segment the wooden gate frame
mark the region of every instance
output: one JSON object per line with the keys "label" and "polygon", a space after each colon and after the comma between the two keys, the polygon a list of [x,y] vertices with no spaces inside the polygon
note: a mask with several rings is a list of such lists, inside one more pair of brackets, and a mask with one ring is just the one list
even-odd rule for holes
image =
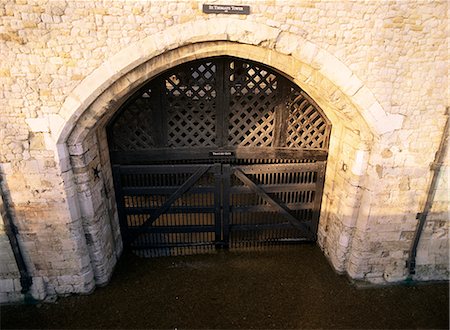
{"label": "wooden gate frame", "polygon": [[[225,56],[192,61],[170,69],[146,84],[128,100],[116,114],[108,127],[108,139],[111,145],[110,156],[114,171],[114,180],[118,196],[119,218],[124,219],[126,209],[119,174],[124,165],[170,163],[161,170],[187,162],[197,163],[197,170],[191,173],[190,178],[175,190],[158,209],[152,211],[140,227],[141,231],[158,230],[181,232],[183,228],[156,228],[151,225],[171,208],[172,203],[189,190],[198,179],[213,168],[215,180],[215,218],[222,221],[216,221],[214,228],[216,245],[228,246],[230,231],[239,227],[229,223],[234,208],[224,196],[234,189],[230,184],[231,176],[235,177],[280,214],[295,228],[302,231],[309,240],[314,241],[316,237],[331,125],[321,109],[307,94],[281,74],[259,63]],[[300,222],[291,214],[288,206],[274,198],[246,175],[250,167],[239,165],[235,160],[269,159],[275,161],[301,163],[307,161],[303,165],[314,166],[321,165],[317,175],[316,194],[312,226]],[[120,221],[125,241],[129,242],[129,234],[126,222]],[[198,232],[213,230],[211,226],[191,229]],[[173,125],[172,131],[163,130]],[[290,164],[278,164],[285,167]]]}
{"label": "wooden gate frame", "polygon": [[[143,166],[129,165],[114,165],[113,172],[118,204],[118,211],[121,229],[126,245],[132,245],[134,233],[186,233],[215,232],[215,241],[210,243],[219,248],[228,248],[230,241],[230,230],[241,230],[247,226],[230,225],[230,217],[233,211],[233,207],[230,203],[231,194],[242,191],[242,187],[231,187],[231,181],[232,175],[237,178],[252,192],[263,199],[271,209],[282,215],[289,223],[293,227],[300,230],[303,234],[306,241],[315,241],[323,186],[325,162],[316,163],[278,164],[253,165],[207,164],[185,165],[147,165]],[[249,178],[249,174],[256,173],[277,173],[281,170],[285,173],[300,168],[304,170],[315,171],[317,175],[315,182],[308,184],[304,183],[293,185],[297,187],[302,186],[315,192],[315,198],[312,206],[314,214],[310,223],[302,222],[292,215],[291,211],[285,203],[270,196],[266,190]],[[168,212],[174,202],[184,194],[193,190],[200,192],[214,192],[214,207],[188,208],[197,212],[214,213],[214,225],[202,225],[152,226],[162,214]],[[187,173],[192,173],[188,179],[179,186],[171,188],[167,187],[141,187],[137,188],[123,187],[121,174],[154,174]],[[159,208],[137,207],[130,208],[125,205],[125,196],[129,194],[137,196],[154,192],[157,190],[174,190]],[[146,221],[133,228],[127,224],[127,214],[149,214]],[[210,186],[193,188],[194,184],[204,175],[208,172],[212,173],[214,178],[213,191]],[[271,190],[275,192],[277,187],[286,189],[286,185],[275,185]],[[152,248],[152,246],[143,246],[139,248]],[[265,227],[271,228],[270,224]],[[252,209],[247,207],[248,211]]]}
{"label": "wooden gate frame", "polygon": [[[327,158],[331,124],[321,109],[307,94],[281,74],[259,63],[230,57],[213,57],[189,62],[168,70],[146,84],[128,100],[114,116],[107,129],[112,164],[142,164],[166,160],[209,159],[212,152],[221,151],[235,153],[237,158],[246,158],[245,154],[260,153],[265,157],[276,158],[304,158],[322,160]],[[202,119],[189,118],[194,110],[206,117]],[[264,113],[267,117],[265,121],[268,125],[257,122]],[[172,116],[174,119],[172,133],[167,132]],[[177,109],[188,109],[186,113],[177,115]],[[244,74],[238,70],[237,65],[244,67]],[[201,78],[201,82],[194,86],[189,85]],[[199,102],[203,105],[200,109],[193,105]],[[236,133],[242,125],[246,131]],[[215,112],[211,115],[206,115],[206,110]],[[248,98],[256,92],[254,99]],[[239,109],[245,106],[245,113]],[[222,78],[216,80],[214,74]],[[216,133],[211,135],[211,129]]]}
{"label": "wooden gate frame", "polygon": [[[220,205],[220,175],[219,167],[215,164],[208,164],[206,165],[156,165],[134,166],[113,165],[113,176],[117,202],[120,227],[125,245],[130,244],[132,240],[131,231],[140,232],[181,232],[185,231],[202,232],[214,231],[216,234],[216,240],[220,240],[220,230],[216,221],[214,226],[190,226],[187,228],[184,226],[158,227],[152,227],[152,225],[162,214],[166,213],[174,202],[185,193],[190,190],[195,183],[205,174],[211,170],[215,178],[214,196],[215,208],[211,211],[215,213],[215,217],[220,217],[218,205]],[[136,173],[134,174],[149,173],[149,169],[156,169],[156,172],[167,174],[173,172],[177,173],[179,168],[186,170],[195,169],[189,179],[176,189],[160,207],[155,210],[150,210],[147,208],[134,208],[133,211],[139,214],[146,213],[150,213],[150,216],[141,224],[136,228],[130,228],[127,223],[127,207],[125,204],[125,197],[127,193],[135,194],[142,193],[151,193],[155,188],[123,188],[121,175],[126,173],[129,174]],[[203,213],[209,209],[203,207]]]}

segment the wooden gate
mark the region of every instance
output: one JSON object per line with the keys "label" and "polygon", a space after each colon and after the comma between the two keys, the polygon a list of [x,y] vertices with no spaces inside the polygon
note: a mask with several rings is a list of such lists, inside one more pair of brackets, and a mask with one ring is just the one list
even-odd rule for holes
{"label": "wooden gate", "polygon": [[258,63],[230,57],[217,57],[190,62],[174,68],[149,81],[124,104],[108,126],[108,136],[121,228],[125,243],[143,255],[152,256],[205,252],[217,247],[237,248],[315,240],[316,236],[331,125],[319,107],[307,94],[281,74]]}

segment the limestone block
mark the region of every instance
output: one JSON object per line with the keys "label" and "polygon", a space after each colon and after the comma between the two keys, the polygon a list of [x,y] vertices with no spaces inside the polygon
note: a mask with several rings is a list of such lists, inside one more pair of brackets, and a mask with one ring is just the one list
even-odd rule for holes
{"label": "limestone block", "polygon": [[[72,121],[76,121],[76,120],[80,114],[75,111],[79,109],[80,109],[82,105],[82,103],[79,98],[75,95],[71,94],[65,99],[64,103],[59,112],[59,115],[67,122],[65,123]],[[72,119],[72,116],[77,115],[78,113],[78,116]],[[63,129],[61,132],[65,131]]]}
{"label": "limestone block", "polygon": [[[71,162],[70,157],[60,157],[59,154],[55,153],[55,158],[57,158],[56,161],[60,168],[62,173],[66,173],[71,170]],[[66,183],[71,181],[65,181]]]}
{"label": "limestone block", "polygon": [[58,114],[52,114],[50,115],[49,116],[49,129],[51,134],[54,141],[58,141],[59,135],[62,130],[64,126],[65,120],[63,117]]}
{"label": "limestone block", "polygon": [[347,85],[349,80],[352,75],[352,71],[343,63],[335,57],[330,54],[322,49],[320,49],[317,54],[313,60],[312,65],[313,67],[317,67],[322,74],[337,85],[337,87],[342,88]]}
{"label": "limestone block", "polygon": [[276,39],[280,32],[280,30],[276,28],[270,26],[248,21],[247,20],[241,21],[237,21],[233,19],[227,19],[227,33],[229,37],[229,40],[242,42],[257,45],[263,42],[274,43]]}
{"label": "limestone block", "polygon": [[147,58],[151,58],[155,56],[161,52],[159,49],[158,40],[153,36],[151,36],[144,39],[140,42],[140,48],[142,53],[145,54]]}
{"label": "limestone block", "polygon": [[195,42],[208,40],[215,41],[224,40],[228,40],[227,30],[230,23],[227,21],[223,23],[220,22],[217,24],[208,20],[203,23],[200,21],[191,21],[193,29],[192,32],[192,36],[186,35],[187,40],[192,40],[192,42]]}
{"label": "limestone block", "polygon": [[406,277],[407,273],[407,269],[404,265],[404,260],[398,260],[400,261],[395,261],[386,266],[383,276],[383,277],[386,281],[387,282],[399,282],[403,281]]}
{"label": "limestone block", "polygon": [[39,163],[38,161],[33,159],[34,160],[29,160],[24,162],[24,171],[27,173],[31,174],[35,174],[40,173]]}
{"label": "limestone block", "polygon": [[44,300],[46,296],[45,288],[45,284],[43,278],[41,277],[33,277],[32,282],[33,282],[31,288],[30,287],[30,292],[33,298],[40,301],[40,300]]}
{"label": "limestone block", "polygon": [[293,53],[298,47],[302,45],[304,41],[299,38],[300,37],[291,33],[283,32],[281,32],[278,37],[276,43],[276,47],[275,45],[276,50],[288,55]]}
{"label": "limestone block", "polygon": [[6,175],[11,175],[13,173],[13,169],[11,163],[0,163],[0,173]]}
{"label": "limestone block", "polygon": [[68,145],[68,151],[71,156],[76,156],[84,154],[87,151],[82,143],[77,143],[79,144],[74,144]]}
{"label": "limestone block", "polygon": [[366,151],[362,150],[358,150],[356,154],[356,157],[351,170],[352,173],[358,176],[363,176],[366,172],[368,159],[370,154]]}
{"label": "limestone block", "polygon": [[20,292],[22,288],[20,281],[20,278],[15,278],[13,279],[14,291]]}
{"label": "limestone block", "polygon": [[340,88],[344,93],[350,96],[352,96],[364,85],[362,81],[354,74],[353,73],[350,77],[342,81],[341,80]]}
{"label": "limestone block", "polygon": [[79,209],[83,217],[91,218],[95,215],[95,211],[93,203],[90,197],[92,197],[90,195],[86,196],[86,194],[82,193],[83,194],[79,194],[79,199],[78,197],[79,205]]}
{"label": "limestone block", "polygon": [[[111,67],[111,62],[106,62],[96,69],[89,75],[73,90],[71,94],[75,99],[80,101],[80,105],[82,108],[87,106],[91,104],[104,90],[116,80],[120,75],[116,70],[116,68]],[[76,109],[76,107],[72,106],[72,109]],[[62,117],[66,118],[65,116]]]}
{"label": "limestone block", "polygon": [[94,280],[94,277],[92,272],[88,272],[78,276],[78,280],[73,286],[74,291],[72,292],[86,294],[91,293],[94,289],[96,284]]}
{"label": "limestone block", "polygon": [[106,65],[110,67],[112,71],[117,74],[121,75],[133,69],[142,63],[146,59],[148,55],[142,52],[141,47],[133,45],[121,50],[107,61]]}
{"label": "limestone block", "polygon": [[313,43],[309,41],[303,41],[302,39],[302,42],[298,44],[296,48],[292,53],[293,56],[298,59],[302,62],[306,64],[311,65],[317,54],[319,50],[319,48]]}
{"label": "limestone block", "polygon": [[0,292],[4,293],[9,292],[13,292],[14,290],[14,279],[10,278],[6,279],[0,279]]}
{"label": "limestone block", "polygon": [[339,244],[343,247],[348,247],[349,245],[349,244],[351,237],[347,234],[346,233],[342,233],[340,236],[339,240]]}
{"label": "limestone block", "polygon": [[81,218],[81,211],[78,200],[76,197],[77,196],[67,196],[67,200],[68,206],[70,212],[70,216],[72,221],[75,221]]}
{"label": "limestone block", "polygon": [[48,118],[27,118],[25,120],[28,125],[31,132],[49,132],[49,123]]}
{"label": "limestone block", "polygon": [[376,119],[375,123],[378,134],[384,134],[401,128],[404,120],[404,116],[397,114],[386,114],[383,116],[384,111],[381,106],[377,101],[369,107],[367,111],[372,117]]}
{"label": "limestone block", "polygon": [[[359,105],[361,109],[368,109],[376,103],[377,103],[377,101],[374,96],[369,89],[365,86],[361,88],[353,96],[354,101]],[[372,115],[370,116],[375,117],[376,115],[376,111],[373,111],[369,113]],[[376,108],[373,110],[378,109],[380,108]]]}

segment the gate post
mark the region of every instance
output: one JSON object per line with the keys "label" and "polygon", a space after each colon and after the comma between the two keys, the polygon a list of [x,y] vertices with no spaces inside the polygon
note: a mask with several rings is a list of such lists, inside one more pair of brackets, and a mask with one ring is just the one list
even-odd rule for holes
{"label": "gate post", "polygon": [[221,164],[215,164],[213,169],[214,175],[214,206],[215,210],[214,213],[215,235],[215,245],[216,249],[222,249],[222,216],[221,211],[222,191],[222,177]]}
{"label": "gate post", "polygon": [[223,164],[222,167],[222,219],[223,237],[222,242],[224,248],[228,249],[229,245],[229,234],[230,228],[229,229],[230,218],[229,220],[230,214],[230,196],[231,176],[232,172],[231,171],[231,166],[228,164]]}

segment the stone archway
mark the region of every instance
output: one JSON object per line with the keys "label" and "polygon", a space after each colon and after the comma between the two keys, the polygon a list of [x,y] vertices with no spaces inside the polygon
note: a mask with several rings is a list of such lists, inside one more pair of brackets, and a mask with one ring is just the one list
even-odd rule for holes
{"label": "stone archway", "polygon": [[401,124],[401,117],[386,114],[367,87],[339,60],[313,44],[290,33],[281,33],[275,29],[262,24],[226,18],[212,21],[204,20],[176,26],[128,47],[120,52],[82,81],[67,98],[59,114],[53,118],[52,136],[57,142],[57,149],[73,223],[84,231],[97,285],[108,282],[118,255],[122,249],[113,193],[105,126],[113,114],[127,98],[146,81],[168,68],[198,58],[223,55],[245,58],[263,63],[283,73],[304,90],[319,104],[333,124],[319,231],[319,244],[338,272],[349,272],[347,267],[353,234],[360,213],[363,194],[364,178],[371,147],[378,135],[397,129]]}

